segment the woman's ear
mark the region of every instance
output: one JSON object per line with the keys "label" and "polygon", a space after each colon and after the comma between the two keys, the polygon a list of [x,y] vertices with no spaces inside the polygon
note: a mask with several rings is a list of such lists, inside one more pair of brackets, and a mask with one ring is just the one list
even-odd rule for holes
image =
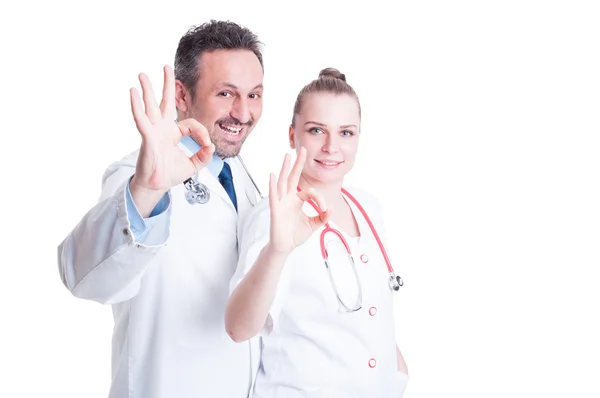
{"label": "woman's ear", "polygon": [[296,148],[295,138],[295,134],[292,126],[290,124],[289,131],[289,140],[291,150]]}

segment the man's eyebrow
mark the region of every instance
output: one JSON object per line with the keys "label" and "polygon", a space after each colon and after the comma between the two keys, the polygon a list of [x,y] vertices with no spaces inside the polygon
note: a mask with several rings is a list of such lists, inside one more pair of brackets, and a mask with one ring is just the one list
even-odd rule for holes
{"label": "man's eyebrow", "polygon": [[[224,87],[229,88],[233,90],[238,90],[238,87],[235,85],[231,83],[226,83],[220,83],[216,85],[215,84],[215,88],[222,88]],[[260,89],[263,89],[263,85],[264,84],[260,83],[251,90],[252,91]]]}

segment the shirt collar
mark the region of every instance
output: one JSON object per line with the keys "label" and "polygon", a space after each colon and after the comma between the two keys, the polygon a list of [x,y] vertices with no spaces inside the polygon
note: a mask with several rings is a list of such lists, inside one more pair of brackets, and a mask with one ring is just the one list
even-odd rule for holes
{"label": "shirt collar", "polygon": [[225,161],[215,154],[214,153],[211,162],[206,166],[213,175],[218,178],[219,175],[223,167],[224,162]]}

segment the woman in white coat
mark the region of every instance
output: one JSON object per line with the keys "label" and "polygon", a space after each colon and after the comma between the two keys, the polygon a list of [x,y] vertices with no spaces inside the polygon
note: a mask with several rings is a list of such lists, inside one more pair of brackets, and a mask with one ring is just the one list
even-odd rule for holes
{"label": "woman in white coat", "polygon": [[[289,132],[290,146],[297,151],[297,160],[290,171],[290,156],[286,154],[278,180],[271,174],[269,197],[257,205],[243,222],[239,238],[240,256],[237,270],[231,281],[231,296],[226,307],[226,330],[233,340],[240,343],[260,334],[262,345],[261,363],[253,391],[254,398],[321,397],[402,398],[408,379],[407,367],[395,341],[392,289],[385,254],[377,242],[376,233],[385,246],[383,218],[376,198],[361,190],[344,187],[344,177],[353,167],[360,136],[360,105],[357,95],[339,71],[330,68],[321,71],[319,78],[305,86],[298,96]],[[346,241],[354,259],[350,262],[340,238]],[[370,220],[376,232],[368,225]]]}

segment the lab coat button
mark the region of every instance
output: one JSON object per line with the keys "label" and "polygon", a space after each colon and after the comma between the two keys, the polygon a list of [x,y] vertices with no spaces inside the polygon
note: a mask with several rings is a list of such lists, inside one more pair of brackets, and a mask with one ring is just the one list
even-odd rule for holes
{"label": "lab coat button", "polygon": [[374,307],[370,307],[369,311],[369,315],[374,316],[377,312],[377,308],[373,306]]}
{"label": "lab coat button", "polygon": [[366,254],[362,254],[360,257],[360,258],[363,263],[367,263],[368,262],[368,258]]}
{"label": "lab coat button", "polygon": [[128,231],[127,228],[124,228],[122,231],[122,232],[124,235],[128,235]]}
{"label": "lab coat button", "polygon": [[376,366],[376,362],[375,358],[371,358],[368,363],[368,364],[370,368],[374,368]]}

